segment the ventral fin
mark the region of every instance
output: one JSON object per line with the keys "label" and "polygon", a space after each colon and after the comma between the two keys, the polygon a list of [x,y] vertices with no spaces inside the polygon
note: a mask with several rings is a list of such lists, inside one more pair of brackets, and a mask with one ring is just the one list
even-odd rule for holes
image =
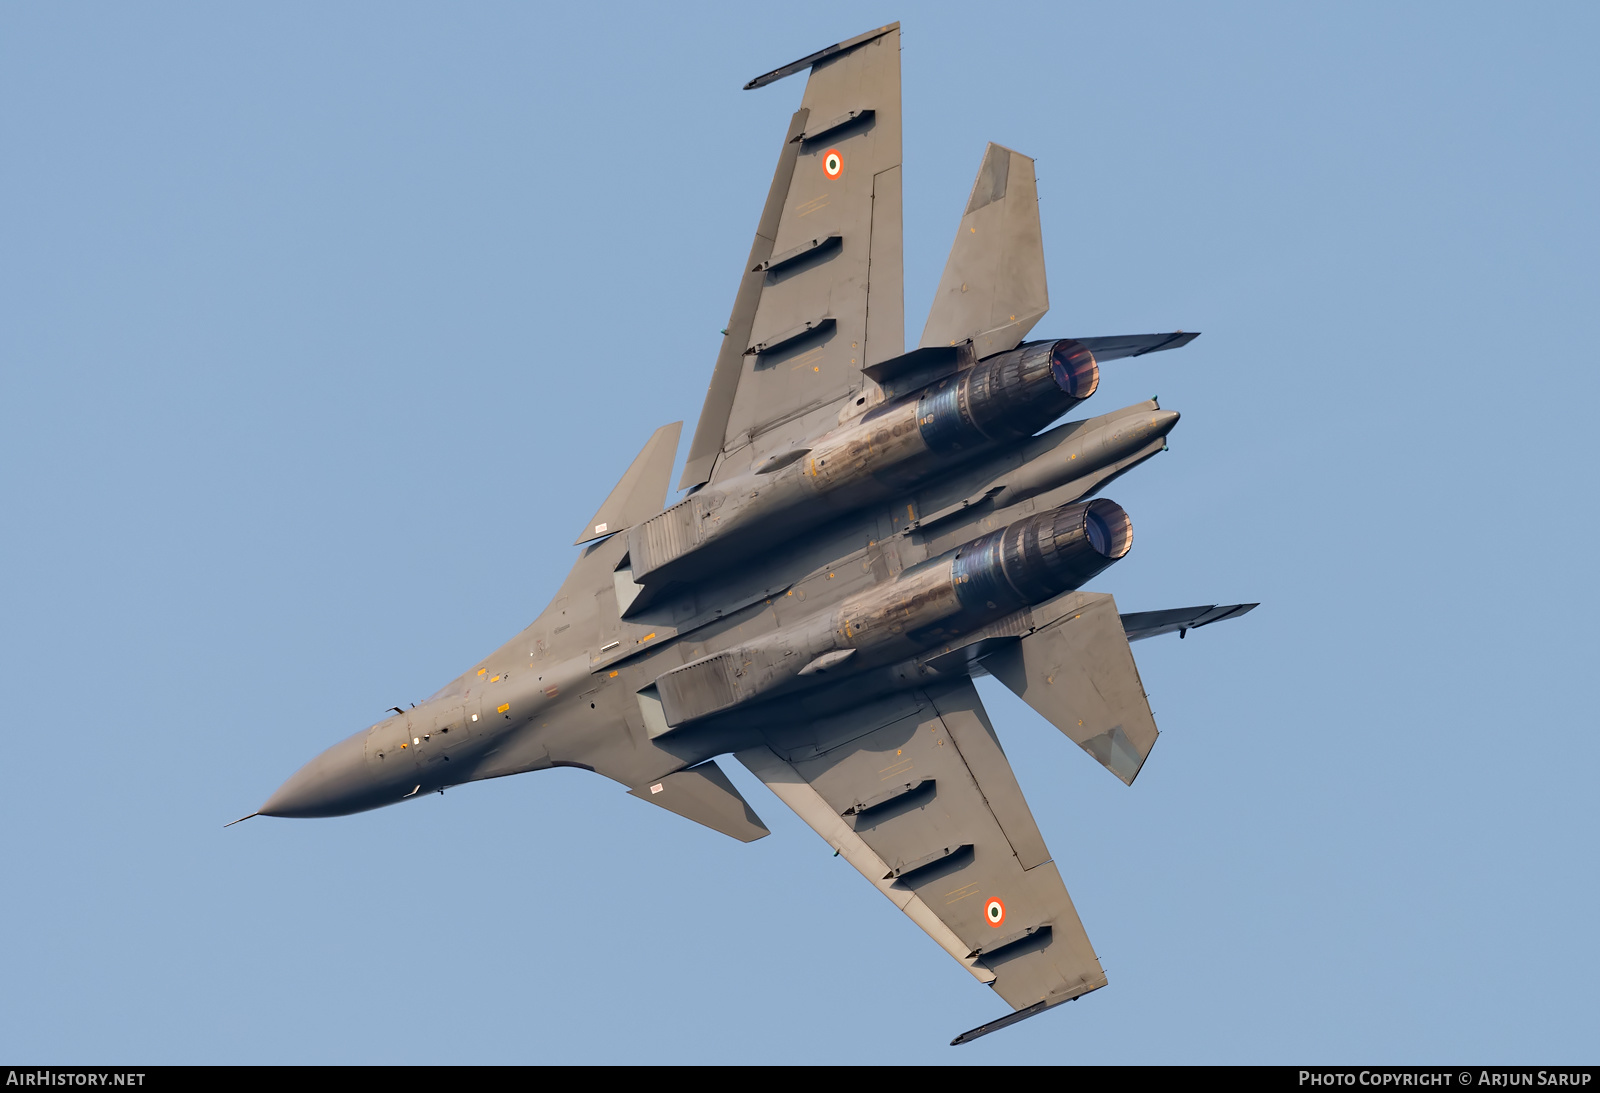
{"label": "ventral fin", "polygon": [[748,844],[771,833],[714,760],[674,773],[654,782],[629,790],[630,794]]}
{"label": "ventral fin", "polygon": [[657,429],[575,542],[579,545],[622,531],[655,515],[663,509],[683,422],[676,422]]}

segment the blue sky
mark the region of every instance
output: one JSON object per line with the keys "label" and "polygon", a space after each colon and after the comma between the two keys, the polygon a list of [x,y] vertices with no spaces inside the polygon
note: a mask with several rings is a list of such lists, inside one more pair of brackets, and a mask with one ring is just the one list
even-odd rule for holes
{"label": "blue sky", "polygon": [[[0,10],[0,644],[6,785],[0,796],[0,1055],[49,1062],[1569,1062],[1593,1060],[1600,958],[1593,712],[1597,240],[1597,10],[1591,5],[1017,5],[822,4],[782,6],[10,5]],[[536,616],[573,560],[572,538],[656,425],[695,419],[799,78],[743,93],[749,77],[893,18],[903,20],[907,329],[919,331],[985,140],[1037,156],[1052,303],[1040,337],[1201,329],[1188,349],[1109,365],[1090,414],[1156,395],[1184,415],[1167,452],[1110,490],[1135,520],[1135,550],[1099,582],[1127,610],[1260,599],[1247,620],[1134,647],[1164,737],[1132,790],[1115,781],[991,680],[979,685],[1111,982],[1079,1003],[956,1051],[948,1038],[1004,1010],[751,777],[730,771],[774,835],[743,847],[572,770],[510,778],[343,820],[223,822],[250,811],[305,759],[395,705],[423,698]]]}

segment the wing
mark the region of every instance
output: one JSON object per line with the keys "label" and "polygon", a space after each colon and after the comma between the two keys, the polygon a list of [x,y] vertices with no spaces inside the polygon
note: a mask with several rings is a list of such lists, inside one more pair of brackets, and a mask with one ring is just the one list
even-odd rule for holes
{"label": "wing", "polygon": [[903,352],[900,40],[896,23],[799,60],[751,82],[756,88],[808,67],[811,73],[800,109],[791,120],[679,487],[697,486],[781,442],[792,431],[809,432],[819,420],[837,417],[826,409],[870,383],[860,369]]}
{"label": "wing", "polygon": [[767,745],[738,753],[736,757],[945,950],[1013,1007],[1015,1013],[965,1035],[967,1039],[1104,986],[1105,976],[970,679],[964,678],[935,688],[898,695],[789,733],[769,731]]}

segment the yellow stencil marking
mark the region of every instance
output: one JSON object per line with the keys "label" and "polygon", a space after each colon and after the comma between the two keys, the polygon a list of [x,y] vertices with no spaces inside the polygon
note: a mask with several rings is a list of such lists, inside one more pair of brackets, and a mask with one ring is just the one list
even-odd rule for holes
{"label": "yellow stencil marking", "polygon": [[509,708],[509,704],[503,704],[497,707],[497,712],[501,713],[505,713]]}
{"label": "yellow stencil marking", "polygon": [[948,904],[953,903],[978,893],[978,885],[973,883],[954,890],[946,894],[945,903]]}
{"label": "yellow stencil marking", "polygon": [[797,216],[804,217],[827,206],[830,198],[829,194],[825,193],[820,196],[799,204],[794,208]]}
{"label": "yellow stencil marking", "polygon": [[889,767],[882,768],[880,781],[885,781],[898,776],[903,776],[915,765],[912,759],[906,758]]}
{"label": "yellow stencil marking", "polygon": [[478,676],[484,676],[487,672],[487,668],[480,668],[477,673]]}
{"label": "yellow stencil marking", "polygon": [[643,643],[653,639],[657,636],[655,632],[652,632],[639,639],[637,643]]}
{"label": "yellow stencil marking", "polygon": [[798,370],[809,364],[812,364],[820,359],[824,352],[824,348],[820,346],[812,349],[796,358],[794,362],[791,366],[791,370]]}
{"label": "yellow stencil marking", "polygon": [[609,678],[615,678],[619,675],[619,671],[611,671],[609,674]]}
{"label": "yellow stencil marking", "polygon": [[495,676],[491,677],[489,681],[492,682],[499,681],[501,678],[500,674]]}

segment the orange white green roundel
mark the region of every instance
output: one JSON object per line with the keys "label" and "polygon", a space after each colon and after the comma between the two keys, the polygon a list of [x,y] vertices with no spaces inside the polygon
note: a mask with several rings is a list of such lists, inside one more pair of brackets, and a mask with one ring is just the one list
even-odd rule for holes
{"label": "orange white green roundel", "polygon": [[1003,902],[997,898],[990,898],[986,903],[984,912],[986,920],[991,927],[999,927],[1005,919],[1005,908]]}
{"label": "orange white green roundel", "polygon": [[830,180],[836,180],[841,177],[843,168],[842,158],[837,149],[830,149],[823,155],[822,163],[825,176]]}

